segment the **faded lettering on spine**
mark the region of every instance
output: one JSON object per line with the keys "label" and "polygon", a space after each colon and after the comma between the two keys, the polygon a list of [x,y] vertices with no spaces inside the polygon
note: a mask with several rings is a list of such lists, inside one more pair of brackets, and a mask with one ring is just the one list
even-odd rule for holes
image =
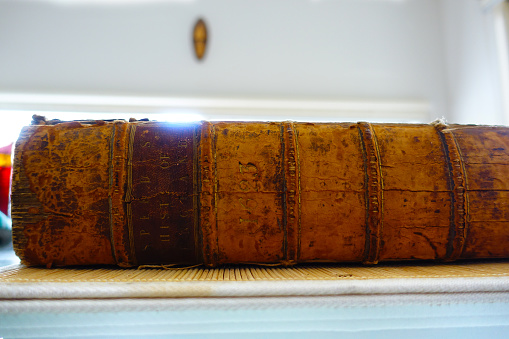
{"label": "faded lettering on spine", "polygon": [[132,195],[130,204],[132,212],[131,216],[137,264],[192,264],[196,262],[194,220],[195,216],[193,199],[194,191],[194,140],[195,126],[146,123],[138,123],[134,135],[132,161]]}
{"label": "faded lettering on spine", "polygon": [[509,257],[509,127],[406,124],[259,122],[206,122],[186,125],[151,122],[82,121],[29,126],[23,130],[17,143],[14,158],[12,194],[13,239],[16,252],[25,264],[53,266],[62,265],[117,264],[121,266],[174,264],[191,265],[203,263],[209,266],[234,263],[291,264],[303,262],[361,262],[373,264],[379,261],[410,260],[444,260]]}

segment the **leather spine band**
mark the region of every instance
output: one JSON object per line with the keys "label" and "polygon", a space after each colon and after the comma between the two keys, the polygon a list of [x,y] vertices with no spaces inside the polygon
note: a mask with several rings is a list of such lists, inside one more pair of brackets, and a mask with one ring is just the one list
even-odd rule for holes
{"label": "leather spine band", "polygon": [[298,152],[295,128],[293,122],[287,122],[282,125],[283,128],[284,142],[283,148],[285,152],[284,162],[285,168],[285,212],[286,216],[285,245],[285,258],[281,264],[290,265],[297,263],[298,257],[300,238],[299,240],[300,230],[300,201],[299,197],[300,191],[299,179]]}
{"label": "leather spine band", "polygon": [[209,266],[214,266],[217,261],[217,236],[216,213],[215,203],[216,179],[216,173],[215,158],[213,148],[215,147],[213,125],[209,122],[205,122],[201,126],[199,152],[198,158],[200,169],[200,186],[199,190],[200,208],[200,227],[202,243],[203,263]]}
{"label": "leather spine band", "polygon": [[460,149],[451,130],[447,130],[447,126],[440,124],[434,125],[440,136],[443,146],[448,164],[450,182],[451,200],[451,215],[449,236],[446,254],[444,260],[449,261],[454,261],[461,257],[465,244],[468,227],[468,197],[466,187],[467,183],[464,165]]}
{"label": "leather spine band", "polygon": [[383,227],[383,179],[382,175],[380,153],[378,147],[377,139],[373,128],[370,123],[360,122],[358,126],[361,137],[362,150],[364,161],[366,192],[366,241],[365,254],[363,262],[366,264],[374,264],[378,263]]}
{"label": "leather spine band", "polygon": [[136,256],[134,242],[134,234],[132,222],[132,208],[131,203],[133,200],[133,189],[132,185],[133,183],[132,174],[134,138],[136,130],[136,124],[129,124],[128,152],[127,153],[127,179],[125,200],[126,206],[126,210],[127,226],[129,238],[129,251],[131,258],[131,262],[133,265],[137,265],[137,261]]}
{"label": "leather spine band", "polygon": [[109,191],[110,220],[110,233],[113,256],[116,262],[119,266],[126,267],[133,265],[135,260],[133,256],[131,248],[128,221],[124,192],[127,182],[128,171],[129,138],[131,125],[121,122],[113,123],[112,136],[110,143]]}

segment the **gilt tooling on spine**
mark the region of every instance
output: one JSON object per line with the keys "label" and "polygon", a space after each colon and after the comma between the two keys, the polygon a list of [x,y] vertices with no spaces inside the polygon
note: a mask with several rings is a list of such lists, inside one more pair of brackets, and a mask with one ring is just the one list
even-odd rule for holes
{"label": "gilt tooling on spine", "polygon": [[290,265],[301,262],[362,262],[369,264],[390,260],[426,259],[447,261],[465,258],[509,257],[509,127],[430,124],[310,123],[282,122],[206,122],[190,124],[173,124],[143,121],[84,121],[34,125],[24,128],[16,145],[12,195],[13,234],[16,251],[24,263],[38,265],[117,264],[123,267],[150,264],[215,265],[231,263],[253,263]]}

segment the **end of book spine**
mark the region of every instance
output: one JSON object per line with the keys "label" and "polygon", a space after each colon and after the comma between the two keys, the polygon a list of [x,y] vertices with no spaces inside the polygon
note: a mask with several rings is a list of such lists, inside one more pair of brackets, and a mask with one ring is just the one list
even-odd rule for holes
{"label": "end of book spine", "polygon": [[53,125],[36,125],[27,127],[23,130],[15,148],[12,193],[13,238],[16,252],[24,264],[36,265],[57,266],[91,264],[115,264],[110,243],[110,171],[112,139],[117,124],[69,122]]}

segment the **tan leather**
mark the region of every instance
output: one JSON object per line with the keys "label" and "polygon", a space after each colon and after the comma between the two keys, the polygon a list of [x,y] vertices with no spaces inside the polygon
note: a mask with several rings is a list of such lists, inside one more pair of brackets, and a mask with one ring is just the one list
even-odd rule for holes
{"label": "tan leather", "polygon": [[203,264],[250,263],[291,265],[300,262],[354,262],[375,263],[379,261],[420,259],[445,260],[509,257],[509,129],[505,127],[344,123],[242,122],[206,122],[180,128],[153,122],[121,122],[117,121],[30,126],[24,129],[16,146],[13,182],[13,229],[16,251],[25,263],[38,265],[117,264],[124,266],[147,264]]}

